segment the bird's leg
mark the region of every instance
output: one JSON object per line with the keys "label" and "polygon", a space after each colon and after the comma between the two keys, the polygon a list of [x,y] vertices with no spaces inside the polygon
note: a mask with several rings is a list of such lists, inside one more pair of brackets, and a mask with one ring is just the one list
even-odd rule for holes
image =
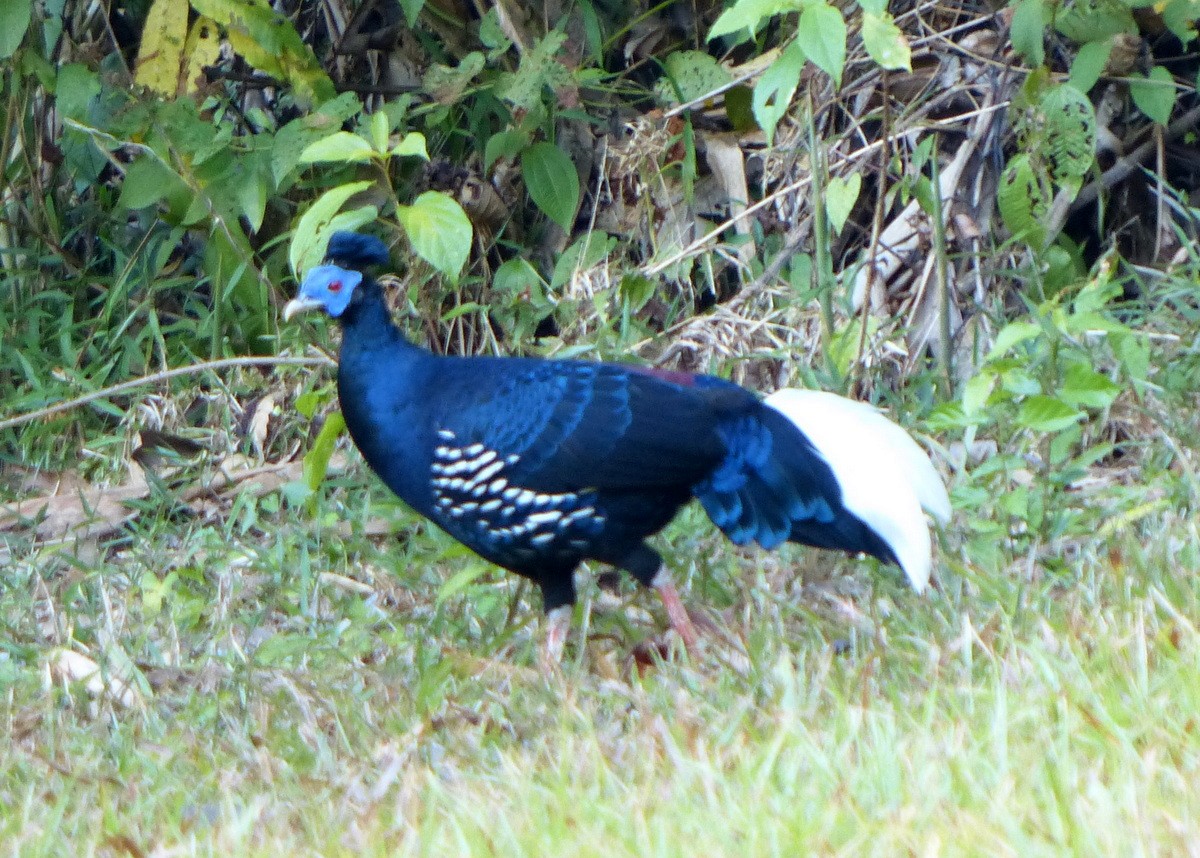
{"label": "bird's leg", "polygon": [[650,583],[658,593],[662,601],[671,625],[679,635],[689,653],[695,653],[698,641],[698,635],[694,624],[673,583],[665,566],[662,566]]}
{"label": "bird's leg", "polygon": [[539,658],[540,665],[545,673],[549,674],[553,673],[560,667],[566,639],[569,631],[573,611],[571,605],[561,605],[546,612],[546,632]]}

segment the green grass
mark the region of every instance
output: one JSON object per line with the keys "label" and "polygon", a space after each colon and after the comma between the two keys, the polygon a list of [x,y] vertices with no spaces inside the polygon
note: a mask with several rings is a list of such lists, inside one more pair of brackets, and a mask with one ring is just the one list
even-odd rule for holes
{"label": "green grass", "polygon": [[[439,582],[472,563],[420,526],[402,548],[353,536],[344,541],[285,508],[270,531],[203,526],[148,512],[134,541],[117,544],[92,565],[30,550],[9,569],[0,603],[9,643],[1,660],[0,838],[10,854],[383,854],[778,855],[811,854],[1085,855],[1186,854],[1200,836],[1200,634],[1200,540],[1195,523],[1172,512],[1157,512],[1100,539],[1072,543],[1069,568],[1047,573],[1038,557],[1061,560],[1063,551],[1032,548],[995,569],[969,568],[949,550],[943,589],[921,599],[871,565],[798,551],[785,557],[728,552],[690,513],[667,539],[695,601],[717,607],[730,640],[711,640],[699,658],[658,663],[641,675],[628,667],[628,651],[663,624],[650,598],[625,590],[621,602],[589,592],[589,645],[570,649],[562,678],[545,679],[532,666],[537,627],[523,588],[507,577],[485,575],[438,603]],[[131,661],[140,703],[126,708],[47,676],[54,627],[116,671]],[[321,570],[374,582],[371,597],[332,586]],[[368,503],[360,489],[336,489],[328,506]],[[802,588],[791,566],[809,575],[825,578]]]}

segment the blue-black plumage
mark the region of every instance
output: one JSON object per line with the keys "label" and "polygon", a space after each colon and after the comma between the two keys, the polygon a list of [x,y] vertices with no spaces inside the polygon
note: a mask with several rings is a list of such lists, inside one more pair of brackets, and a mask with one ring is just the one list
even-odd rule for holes
{"label": "blue-black plumage", "polygon": [[[325,263],[309,272],[284,315],[320,308],[339,320],[343,328],[338,377],[339,398],[349,432],[369,465],[402,500],[481,556],[540,584],[546,609],[560,620],[551,626],[548,647],[561,648],[566,609],[575,599],[573,572],[583,560],[598,560],[624,569],[643,584],[657,587],[685,642],[695,636],[658,555],[644,541],[664,527],[693,496],[730,540],[773,548],[786,541],[867,554],[901,565],[918,590],[929,576],[929,537],[920,506],[942,517],[949,509],[944,488],[927,458],[903,431],[871,410],[897,437],[875,425],[858,403],[823,409],[834,424],[849,417],[852,427],[825,426],[837,435],[832,459],[802,429],[807,409],[781,397],[778,408],[731,382],[715,378],[609,364],[541,359],[437,356],[410,343],[392,323],[380,287],[363,269],[388,262],[387,248],[373,236],[342,232],[331,237]],[[855,469],[858,455],[840,453],[858,431],[863,446],[907,442],[924,465],[901,470],[885,487],[907,511],[915,502],[918,523],[894,527],[887,497],[880,503],[857,502],[865,516],[848,507],[843,481],[862,494],[861,479],[838,472]],[[924,538],[924,554],[911,552],[905,540],[918,546]],[[883,452],[884,470],[898,457]],[[916,490],[904,488],[915,473]]]}

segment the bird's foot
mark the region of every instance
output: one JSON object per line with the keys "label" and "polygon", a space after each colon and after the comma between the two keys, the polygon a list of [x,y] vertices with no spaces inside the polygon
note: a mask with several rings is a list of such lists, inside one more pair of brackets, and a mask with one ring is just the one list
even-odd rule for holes
{"label": "bird's foot", "polygon": [[673,583],[669,580],[664,572],[660,572],[653,585],[659,594],[662,601],[672,628],[676,631],[690,655],[696,654],[699,638],[695,625],[686,607],[683,603]]}
{"label": "bird's foot", "polygon": [[560,668],[566,640],[570,627],[573,612],[571,605],[563,605],[550,610],[546,615],[546,632],[539,655],[539,664],[545,674],[554,675]]}

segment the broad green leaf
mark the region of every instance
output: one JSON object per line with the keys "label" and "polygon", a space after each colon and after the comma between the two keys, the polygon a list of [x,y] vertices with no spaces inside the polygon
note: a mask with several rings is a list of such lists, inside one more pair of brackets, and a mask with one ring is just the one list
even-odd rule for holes
{"label": "broad green leaf", "polygon": [[864,45],[869,55],[884,69],[911,71],[911,49],[903,33],[893,22],[891,16],[886,14],[864,13],[862,24],[862,36]]}
{"label": "broad green leaf", "polygon": [[1197,37],[1197,25],[1200,18],[1200,6],[1196,0],[1166,0],[1166,2],[1155,4],[1155,10],[1161,13],[1163,23],[1185,46]]}
{"label": "broad green leaf", "polygon": [[391,157],[402,157],[415,156],[427,161],[429,160],[425,136],[419,132],[409,132],[404,137],[391,151]]}
{"label": "broad green leaf", "polygon": [[91,102],[102,91],[98,75],[82,64],[69,64],[61,67],[58,71],[55,83],[55,102],[60,114],[73,119],[84,120],[88,117]]}
{"label": "broad green leaf", "polygon": [[1006,325],[997,335],[995,341],[986,358],[987,362],[991,362],[1007,353],[1015,346],[1020,343],[1037,337],[1042,334],[1042,328],[1033,322],[1017,321]]}
{"label": "broad green leaf", "polygon": [[1162,125],[1168,125],[1177,95],[1171,74],[1165,67],[1156,65],[1151,70],[1148,76],[1131,75],[1129,83],[1131,96],[1135,104],[1140,110],[1154,121]]}
{"label": "broad green leaf", "polygon": [[316,141],[306,147],[300,155],[300,163],[330,162],[349,163],[370,161],[376,154],[369,142],[356,134],[344,131],[338,131],[331,135]]}
{"label": "broad green leaf", "polygon": [[743,39],[752,37],[761,23],[773,16],[787,12],[799,11],[803,4],[797,0],[737,0],[732,7],[721,14],[713,25],[707,37],[709,41],[725,35],[734,34],[744,30]]}
{"label": "broad green leaf", "polygon": [[322,402],[324,398],[316,391],[308,391],[297,396],[293,404],[296,411],[306,418],[311,419]]}
{"label": "broad green leaf", "polygon": [[1099,79],[1109,58],[1113,45],[1111,37],[1098,41],[1088,42],[1080,47],[1071,65],[1069,79],[1070,85],[1085,94],[1089,92]]}
{"label": "broad green leaf", "polygon": [[1031,66],[1041,66],[1044,60],[1044,38],[1047,19],[1044,0],[1022,0],[1016,6],[1010,28],[1010,36],[1013,47],[1020,54],[1025,57]]}
{"label": "broad green leaf", "polygon": [[0,5],[0,60],[5,60],[12,56],[20,45],[28,28],[31,18],[32,0],[5,0]]}
{"label": "broad green leaf", "polygon": [[409,206],[398,206],[397,217],[404,228],[414,252],[449,278],[457,278],[469,256],[473,237],[471,223],[457,202],[441,192],[425,191]]}
{"label": "broad green leaf", "polygon": [[433,62],[426,71],[422,81],[422,88],[441,105],[453,105],[462,100],[463,94],[470,83],[484,68],[486,61],[484,55],[476,50],[464,56],[457,66],[449,66]]}
{"label": "broad green leaf", "polygon": [[805,60],[803,49],[794,41],[777,57],[762,75],[754,88],[752,98],[752,108],[755,119],[764,132],[768,146],[772,144],[774,131],[778,122],[787,112],[798,84]]}
{"label": "broad green leaf", "polygon": [[286,190],[287,179],[300,162],[300,157],[310,144],[339,130],[345,122],[363,109],[362,103],[354,93],[344,93],[338,97],[323,104],[315,113],[292,120],[275,134],[272,149],[272,174],[276,183]]}
{"label": "broad green leaf", "polygon": [[1075,363],[1068,368],[1059,394],[1064,401],[1073,405],[1092,408],[1104,408],[1111,404],[1122,389],[1106,376],[1081,363]]}
{"label": "broad green leaf", "polygon": [[1086,176],[1094,166],[1096,137],[1096,119],[1094,109],[1089,99],[1073,86],[1065,84],[1051,87],[1043,92],[1037,105],[1042,117],[1042,127],[1040,135],[1045,141],[1041,151],[1042,158],[1051,168],[1053,181],[1061,185]]}
{"label": "broad green leaf", "polygon": [[1024,397],[1042,394],[1042,386],[1038,379],[1031,375],[1025,367],[1015,367],[1004,372],[1001,376],[1002,389],[1016,397]]}
{"label": "broad green leaf", "polygon": [[298,278],[310,268],[318,264],[323,254],[331,221],[352,196],[369,188],[372,182],[365,180],[332,188],[316,200],[300,219],[294,232],[289,252],[289,261],[292,271]]}
{"label": "broad green leaf", "polygon": [[534,203],[553,221],[569,234],[579,204],[580,186],[574,165],[565,153],[555,145],[547,142],[539,142],[524,151],[521,160],[522,171],[527,189]]}
{"label": "broad green leaf", "polygon": [[505,130],[492,135],[488,140],[485,146],[484,161],[484,169],[489,171],[498,159],[505,158],[515,158],[526,146],[529,138],[527,134],[517,130]]}
{"label": "broad green leaf", "polygon": [[235,191],[241,214],[245,216],[252,232],[256,232],[261,226],[265,213],[266,202],[269,189],[264,171],[245,171],[241,181],[237,182],[235,186]]}
{"label": "broad green leaf", "polygon": [[140,47],[135,67],[134,82],[162,95],[174,97],[177,93],[188,28],[189,0],[154,0],[149,10],[142,30]]}
{"label": "broad green leaf", "polygon": [[510,103],[516,108],[527,111],[536,111],[542,108],[543,93],[546,88],[557,89],[574,85],[572,74],[556,57],[567,38],[567,34],[557,29],[545,34],[533,47],[522,54],[517,72],[499,75],[494,90],[496,96]]}
{"label": "broad green leaf", "polygon": [[163,164],[156,156],[146,154],[139,157],[127,166],[122,184],[118,205],[125,209],[136,210],[158,203],[169,195],[187,189],[185,184],[175,172]]}
{"label": "broad green leaf", "polygon": [[855,173],[845,178],[831,178],[826,185],[825,202],[827,216],[835,234],[840,233],[858,198],[861,189],[862,179],[861,174]]}
{"label": "broad green leaf", "polygon": [[1061,400],[1045,395],[1030,396],[1023,402],[1016,418],[1019,424],[1035,431],[1047,433],[1060,431],[1071,426],[1085,417],[1084,413],[1071,407]]}
{"label": "broad green leaf", "polygon": [[995,385],[996,377],[993,373],[983,372],[969,379],[963,389],[962,398],[962,410],[968,416],[973,416],[981,411],[988,399]]}
{"label": "broad green leaf", "polygon": [[807,58],[833,78],[835,85],[840,85],[846,57],[847,28],[841,13],[831,5],[820,0],[806,6],[800,17],[797,39]]}
{"label": "broad green leaf", "polygon": [[1053,195],[1044,168],[1036,167],[1027,154],[1021,153],[1013,157],[1003,171],[997,193],[997,203],[1005,224],[1017,239],[1036,249],[1041,249],[1046,240],[1046,220]]}
{"label": "broad green leaf", "polygon": [[518,257],[507,261],[498,268],[493,276],[492,283],[492,290],[499,293],[510,293],[520,295],[542,285],[541,277],[529,262],[523,258]]}
{"label": "broad green leaf", "polygon": [[346,211],[340,212],[331,219],[322,234],[329,235],[338,231],[355,231],[360,227],[372,223],[378,219],[379,211],[375,205],[367,205],[362,207]]}
{"label": "broad green leaf", "polygon": [[687,50],[672,52],[664,62],[665,77],[655,86],[656,92],[664,103],[674,104],[691,102],[728,84],[732,79],[728,70],[714,57],[703,51]]}

